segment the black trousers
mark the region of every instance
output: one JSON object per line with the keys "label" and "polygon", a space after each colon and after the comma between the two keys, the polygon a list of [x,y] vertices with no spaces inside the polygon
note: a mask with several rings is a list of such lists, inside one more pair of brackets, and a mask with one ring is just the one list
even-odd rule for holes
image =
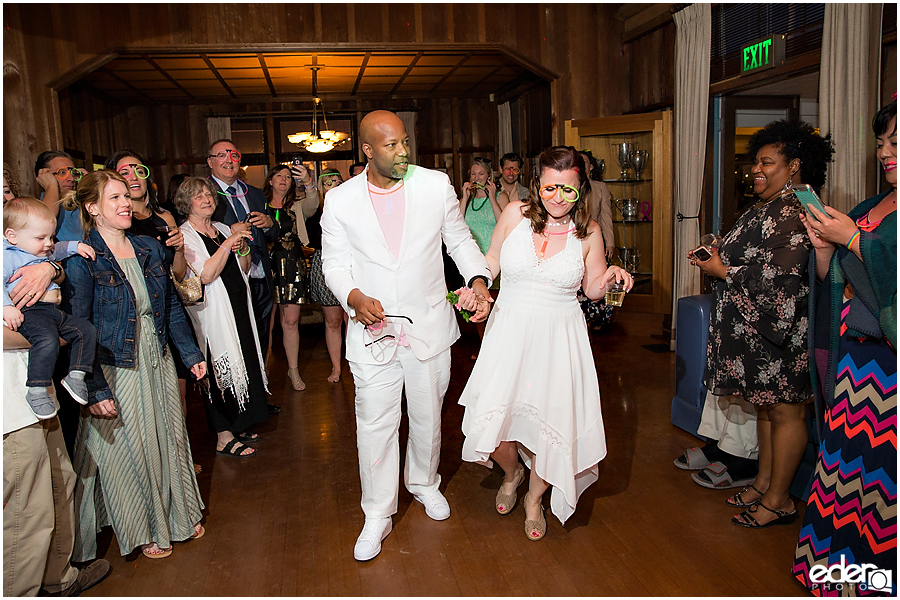
{"label": "black trousers", "polygon": [[249,285],[252,303],[262,357],[265,359],[268,349],[269,320],[273,307],[273,298],[267,282],[265,278],[249,278]]}

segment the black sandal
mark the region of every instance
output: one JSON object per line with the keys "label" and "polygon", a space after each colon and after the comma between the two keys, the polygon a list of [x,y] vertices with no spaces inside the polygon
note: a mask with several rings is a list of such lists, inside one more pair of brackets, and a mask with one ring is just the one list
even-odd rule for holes
{"label": "black sandal", "polygon": [[[753,505],[747,510],[732,518],[732,522],[737,525],[748,528],[764,528],[776,525],[786,525],[792,523],[796,518],[798,514],[796,508],[790,512],[773,510],[767,507],[760,501]],[[760,507],[778,516],[777,518],[765,524],[760,524],[753,515],[758,511]]]}
{"label": "black sandal", "polygon": [[[764,493],[757,489],[753,484],[750,484],[745,487],[740,492],[725,500],[725,503],[730,506],[740,508],[748,508],[759,502],[764,495]],[[754,501],[749,503],[742,499],[742,495],[750,490],[751,489],[760,495],[760,499]]]}
{"label": "black sandal", "polygon": [[256,433],[246,432],[242,432],[235,435],[235,438],[244,443],[254,443],[260,441],[260,435]]}
{"label": "black sandal", "polygon": [[[216,449],[216,453],[220,455],[232,456],[240,458],[248,458],[256,455],[257,450],[245,445],[236,438],[232,438],[221,450]],[[241,454],[246,449],[250,449],[254,451],[247,454]]]}

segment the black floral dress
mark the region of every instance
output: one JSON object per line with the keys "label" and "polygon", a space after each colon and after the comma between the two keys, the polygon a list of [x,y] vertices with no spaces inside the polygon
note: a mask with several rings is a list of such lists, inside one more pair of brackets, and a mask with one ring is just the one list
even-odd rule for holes
{"label": "black floral dress", "polygon": [[811,246],[806,231],[799,218],[802,207],[791,193],[759,206],[751,208],[740,217],[731,231],[724,236],[719,253],[727,269],[727,280],[714,280],[713,286],[716,302],[710,324],[707,370],[707,386],[715,395],[742,394],[747,401],[757,405],[804,402],[811,393],[807,350],[808,259]]}
{"label": "black floral dress", "polygon": [[297,233],[296,222],[296,216],[291,209],[280,208],[276,209],[269,207],[270,215],[279,223],[281,235],[273,244],[270,255],[274,282],[274,303],[279,304],[304,304],[309,303],[309,273],[305,256],[302,249],[303,245]]}

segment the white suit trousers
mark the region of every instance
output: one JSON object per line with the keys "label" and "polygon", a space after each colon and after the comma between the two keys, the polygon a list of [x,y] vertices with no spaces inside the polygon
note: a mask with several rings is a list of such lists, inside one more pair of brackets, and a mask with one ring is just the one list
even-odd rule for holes
{"label": "white suit trousers", "polygon": [[402,391],[406,390],[409,431],[404,477],[405,486],[414,495],[426,494],[437,491],[441,480],[437,472],[440,457],[441,435],[441,411],[450,376],[450,348],[430,359],[421,362],[409,348],[400,346],[390,361],[382,366],[349,362],[356,389],[355,405],[357,422],[357,440],[362,496],[361,505],[367,519],[387,518],[397,512],[399,488],[399,431]]}
{"label": "white suit trousers", "polygon": [[757,429],[757,411],[753,404],[744,400],[741,395],[727,396],[716,396],[708,391],[702,414],[701,421],[698,431],[699,435],[718,440],[717,446],[730,455],[757,460],[759,451]]}

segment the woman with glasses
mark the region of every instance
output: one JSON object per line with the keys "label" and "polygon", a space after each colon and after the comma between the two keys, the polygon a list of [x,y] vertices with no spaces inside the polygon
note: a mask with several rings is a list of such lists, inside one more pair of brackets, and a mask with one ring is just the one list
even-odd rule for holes
{"label": "woman with glasses", "polygon": [[[156,187],[152,180],[150,170],[140,155],[133,151],[125,149],[110,156],[104,164],[104,168],[118,172],[126,181],[132,204],[132,221],[128,233],[154,238],[161,243],[167,271],[179,281],[183,280],[187,270],[184,254],[184,237],[177,226],[173,215],[160,207],[156,194]],[[187,379],[195,379],[182,364],[176,347],[170,343],[174,358],[179,382],[183,411],[186,418],[186,391]],[[200,464],[194,464],[195,470],[198,474],[201,470]]]}
{"label": "woman with glasses", "polygon": [[115,153],[107,159],[104,168],[117,171],[126,180],[132,203],[132,225],[129,232],[135,235],[144,235],[158,240],[163,246],[167,267],[171,268],[176,278],[180,281],[184,278],[187,268],[184,256],[184,246],[183,237],[178,228],[173,215],[161,208],[157,198],[156,187],[152,180],[150,169],[146,166],[142,157],[135,152],[126,149]]}
{"label": "woman with glasses", "polygon": [[[306,390],[306,385],[299,373],[299,333],[300,305],[309,303],[309,274],[303,249],[309,239],[304,220],[313,214],[319,206],[312,176],[304,165],[296,165],[293,170],[307,190],[306,197],[301,200],[297,195],[297,186],[291,167],[280,163],[267,172],[263,189],[267,202],[269,213],[280,226],[280,235],[273,244],[271,251],[274,285],[274,303],[278,305],[283,342],[288,366],[287,374],[295,391]],[[274,311],[271,322],[274,326]]]}
{"label": "woman with glasses", "polygon": [[309,246],[315,249],[311,262],[311,299],[322,306],[325,322],[325,336],[326,346],[332,365],[332,371],[327,378],[328,382],[335,383],[340,380],[341,370],[341,326],[348,318],[339,301],[326,284],[322,269],[322,234],[320,221],[327,192],[342,184],[343,179],[338,169],[328,168],[323,170],[319,177],[318,188],[319,208],[313,216],[307,219],[306,225],[309,237]]}
{"label": "woman with glasses", "polygon": [[634,284],[630,275],[620,267],[607,265],[599,225],[589,218],[586,197],[591,187],[575,148],[559,146],[543,151],[538,158],[537,173],[528,202],[511,201],[497,223],[486,258],[494,278],[502,271],[504,282],[489,321],[480,354],[459,403],[466,407],[462,427],[465,437],[461,458],[490,466],[493,459],[502,467],[505,477],[494,501],[497,512],[504,515],[514,510],[518,487],[525,478],[525,468],[517,461],[520,454],[531,471],[528,491],[524,500],[526,537],[539,541],[547,531],[541,499],[551,485],[550,508],[562,524],[574,512],[579,495],[598,478],[598,464],[607,453],[600,403],[599,387],[585,320],[575,296],[580,286],[591,300],[601,298],[611,281],[623,281],[626,291]]}

